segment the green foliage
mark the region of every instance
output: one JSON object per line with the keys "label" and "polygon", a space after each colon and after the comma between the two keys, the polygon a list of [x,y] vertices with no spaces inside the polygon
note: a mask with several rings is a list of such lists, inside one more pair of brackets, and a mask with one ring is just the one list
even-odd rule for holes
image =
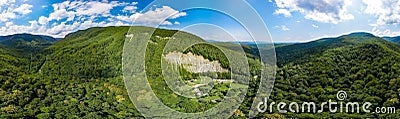
{"label": "green foliage", "polygon": [[[138,117],[142,116],[134,109],[134,105],[130,101],[125,89],[122,77],[120,70],[121,66],[121,61],[122,47],[128,27],[111,27],[107,28],[93,28],[68,35],[66,38],[47,48],[47,46],[40,47],[10,46],[0,48],[0,82],[3,82],[0,89],[0,118],[64,118],[68,117],[73,118],[95,118],[99,117],[110,118],[119,118]],[[38,39],[32,40],[45,41],[46,38]],[[29,41],[29,36],[23,36],[28,38],[23,40]],[[12,38],[9,41],[15,42]]]}
{"label": "green foliage", "polygon": [[[372,109],[378,106],[387,106],[400,107],[398,100],[400,95],[398,82],[398,78],[400,73],[400,46],[385,41],[374,36],[361,36],[357,35],[353,36],[349,36],[339,37],[341,43],[353,43],[345,45],[338,45],[335,41],[331,41],[323,46],[323,51],[315,51],[311,52],[305,51],[309,54],[300,61],[290,61],[296,63],[280,64],[284,65],[278,69],[273,95],[269,96],[271,100],[278,102],[286,100],[301,102],[308,102],[313,101],[317,104],[328,101],[329,99],[336,100],[336,93],[340,90],[347,91],[348,97],[344,102],[370,102],[373,104]],[[369,113],[351,114],[345,114],[337,113],[326,116],[318,114],[314,115],[304,114],[291,114],[289,113],[284,115],[287,118],[317,118],[321,117],[340,118],[368,118],[399,117],[399,114],[384,114],[376,115]],[[314,42],[294,46],[294,48],[314,44]],[[314,47],[309,49],[317,50]],[[315,41],[318,42],[327,42],[325,41]],[[318,49],[322,48],[318,45]],[[299,52],[305,52],[301,50]]]}
{"label": "green foliage", "polygon": [[[141,115],[136,111],[134,106],[130,101],[123,82],[121,68],[121,63],[122,47],[129,27],[108,27],[106,28],[92,28],[74,33],[70,34],[64,39],[48,47],[34,47],[35,54],[28,50],[20,51],[20,48],[11,48],[5,47],[0,49],[2,65],[0,79],[3,83],[0,92],[0,100],[1,114],[0,118],[64,118],[68,117],[75,118],[119,118],[140,117]],[[171,37],[177,31],[164,30],[158,29],[153,36],[161,36],[160,38],[154,37],[151,39],[158,44],[149,44],[147,56],[148,66],[151,67],[148,73],[152,80],[151,83],[161,100],[171,107],[183,112],[196,112],[206,110],[218,103],[209,103],[213,100],[220,100],[226,92],[226,86],[219,86],[227,84],[218,84],[214,90],[210,91],[211,98],[205,98],[201,100],[192,100],[178,96],[169,90],[164,89],[168,85],[159,81],[160,77],[160,61],[163,47],[167,41],[160,39],[164,37]],[[201,39],[191,34],[183,33],[187,39]],[[199,74],[193,74],[186,71],[188,78],[196,78]],[[229,74],[219,73],[217,77],[226,78],[230,78]],[[181,70],[183,75],[186,70]],[[150,28],[142,27],[145,30]],[[22,55],[26,53],[31,55]]]}
{"label": "green foliage", "polygon": [[122,75],[121,70],[121,59],[123,44],[125,39],[125,35],[130,27],[108,27],[106,28],[93,28],[83,31],[79,31],[76,33],[66,36],[66,38],[60,41],[56,44],[51,46],[44,51],[50,55],[47,55],[44,63],[41,69],[41,74],[49,76],[50,75],[64,75],[77,77],[82,78],[110,78]]}
{"label": "green foliage", "polygon": [[285,46],[277,48],[276,51],[278,66],[283,66],[287,64],[293,63],[294,64],[301,64],[307,62],[312,59],[316,58],[320,56],[327,50],[338,47],[355,45],[361,43],[388,43],[381,38],[377,37],[376,37],[371,34],[367,33],[351,33],[353,34],[346,35],[336,38],[325,38],[318,40],[306,43],[303,43]]}
{"label": "green foliage", "polygon": [[[163,51],[167,44],[169,40],[164,38],[169,37],[169,38],[174,37],[179,38],[179,42],[184,42],[180,44],[187,44],[187,42],[196,41],[204,41],[196,36],[183,32],[178,32],[166,30],[156,29],[153,35],[150,40],[155,43],[149,43],[146,50],[146,74],[152,88],[155,93],[160,100],[167,106],[178,111],[190,113],[193,113],[207,110],[215,106],[218,103],[212,103],[212,100],[216,100],[220,101],[224,98],[224,94],[226,94],[227,90],[225,90],[228,84],[216,84],[213,89],[209,90],[208,96],[206,96],[196,99],[187,98],[176,94],[171,90],[165,82],[162,73],[161,67],[161,63]],[[224,54],[220,50],[213,46],[205,44],[197,44],[199,45],[194,45],[188,48],[184,53],[192,52],[192,53],[197,55],[202,56],[212,61],[218,61],[222,64],[224,63],[228,64],[229,63],[227,59]],[[193,79],[199,79],[199,76],[211,76],[207,73],[192,73],[188,71],[182,67],[179,68],[181,78],[185,81]],[[217,73],[217,76],[212,78],[230,78],[230,73]],[[172,32],[176,35],[171,35]],[[178,48],[178,46],[172,48]]]}
{"label": "green foliage", "polygon": [[[63,40],[55,41],[48,37],[23,35],[19,37],[0,38],[0,80],[1,84],[0,91],[0,118],[121,118],[142,117],[131,102],[125,88],[121,70],[122,47],[129,27],[108,27],[106,28],[91,28],[70,34]],[[308,43],[289,45],[283,45],[276,49],[279,67],[277,71],[275,86],[270,101],[322,102],[332,99],[336,99],[336,92],[344,89],[349,95],[345,101],[359,102],[372,101],[374,106],[387,106],[400,107],[399,99],[400,93],[400,49],[399,45],[387,42],[380,38],[363,33],[357,33],[335,38],[328,38]],[[156,94],[165,105],[182,112],[200,112],[214,107],[224,96],[230,87],[229,83],[216,84],[209,92],[207,96],[196,99],[185,98],[172,92],[163,80],[161,65],[163,50],[168,41],[164,37],[173,37],[178,31],[157,29],[154,34],[146,50],[146,68],[149,81]],[[259,114],[258,118],[399,118],[399,108],[396,114],[352,114],[334,113],[303,114],[291,113],[283,114],[275,112]],[[185,51],[202,56],[212,61],[218,61],[226,68],[230,70],[229,62],[221,50],[237,53],[238,49],[233,44],[225,43],[221,49],[205,44],[194,45]],[[258,88],[259,78],[251,78],[249,88],[243,103],[231,118],[245,118],[252,103],[253,98]],[[247,56],[251,77],[261,75],[261,64],[255,47],[242,45]],[[190,72],[181,67],[179,71],[184,80],[197,79],[201,76],[212,76],[208,73],[198,74]],[[204,41],[200,38],[188,33],[182,33],[177,43],[184,43],[190,40]],[[216,78],[229,79],[242,73],[234,71],[234,74],[226,73],[216,73]],[[147,27],[136,27],[142,29],[146,32],[152,29]]]}

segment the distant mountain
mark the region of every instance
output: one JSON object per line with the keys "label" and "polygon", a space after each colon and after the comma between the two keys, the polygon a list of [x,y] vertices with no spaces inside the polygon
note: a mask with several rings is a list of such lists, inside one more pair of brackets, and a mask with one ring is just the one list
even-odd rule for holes
{"label": "distant mountain", "polygon": [[220,42],[222,41],[216,40],[205,40],[208,42]]}
{"label": "distant mountain", "polygon": [[[335,38],[327,38],[311,42],[281,47],[276,49],[279,67],[277,73],[275,84],[274,91],[270,99],[277,102],[289,100],[295,100],[301,102],[306,102],[311,100],[317,102],[321,102],[334,98],[337,91],[342,90],[352,93],[345,99],[354,102],[374,102],[372,107],[385,106],[400,107],[399,101],[394,101],[392,99],[399,100],[398,89],[400,89],[400,45],[387,41],[368,33],[353,33],[351,34],[342,36]],[[290,114],[282,114],[287,118],[398,118],[398,114],[377,115],[372,113],[360,114],[333,114],[324,112],[319,114],[311,115],[298,114],[294,113]]]}
{"label": "distant mountain", "polygon": [[15,39],[21,39],[25,41],[30,42],[37,40],[50,42],[54,42],[58,40],[57,38],[54,38],[50,36],[40,35],[34,35],[25,33],[23,34],[17,34],[5,36],[0,36],[0,41],[3,42],[4,40]]}
{"label": "distant mountain", "polygon": [[400,36],[395,36],[397,37],[381,37],[384,39],[388,41],[393,42],[399,44],[400,44]]}
{"label": "distant mountain", "polygon": [[355,32],[357,33],[353,33],[334,38],[325,38],[318,40],[310,42],[291,45],[276,48],[276,50],[278,65],[282,66],[282,65],[290,63],[300,63],[308,61],[313,57],[322,55],[322,53],[330,49],[342,47],[347,46],[353,46],[358,44],[373,43],[379,43],[388,45],[390,47],[395,47],[391,44],[385,40],[379,37],[373,35],[373,34],[361,32]]}
{"label": "distant mountain", "polygon": [[14,34],[16,35],[2,36],[0,38],[0,45],[3,45],[1,46],[6,47],[20,50],[27,51],[32,51],[40,49],[42,49],[51,45],[56,41],[58,40],[54,38],[53,37],[41,35],[23,34]]}

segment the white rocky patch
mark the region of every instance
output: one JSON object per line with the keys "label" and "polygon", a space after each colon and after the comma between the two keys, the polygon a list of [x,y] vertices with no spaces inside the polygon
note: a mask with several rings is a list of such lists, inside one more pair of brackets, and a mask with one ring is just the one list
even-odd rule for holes
{"label": "white rocky patch", "polygon": [[180,52],[171,52],[163,56],[169,63],[171,63],[183,66],[184,68],[190,72],[195,73],[214,72],[228,72],[228,70],[223,68],[219,62],[217,61],[211,61],[207,59],[203,58],[205,57],[195,55],[189,52],[188,54],[184,54]]}

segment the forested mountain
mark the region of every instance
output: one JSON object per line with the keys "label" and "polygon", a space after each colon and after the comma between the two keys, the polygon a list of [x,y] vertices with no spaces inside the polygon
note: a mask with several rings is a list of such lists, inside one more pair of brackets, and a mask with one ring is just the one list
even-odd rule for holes
{"label": "forested mountain", "polygon": [[[0,50],[2,54],[1,62],[0,82],[2,82],[0,92],[0,118],[64,118],[68,117],[101,118],[118,118],[135,117],[140,116],[135,110],[127,95],[120,71],[122,48],[126,33],[130,27],[110,27],[108,28],[93,28],[68,35],[65,39],[58,41],[53,45],[49,47],[46,43],[52,43],[54,40],[41,36],[30,36],[25,34],[13,36],[9,36],[1,41],[7,41],[5,46]],[[32,54],[30,50],[23,50],[27,47],[18,47],[25,43],[29,46],[39,46],[27,44],[35,42],[40,42],[46,45],[38,47],[30,47],[35,51],[39,51]],[[27,53],[32,55],[17,55]]]}
{"label": "forested mountain", "polygon": [[[278,69],[273,95],[271,97],[272,101],[297,102],[309,102],[311,101],[320,103],[331,99],[336,100],[336,93],[341,90],[347,91],[348,97],[345,102],[373,102],[373,107],[382,106],[400,107],[399,99],[400,97],[400,46],[386,41],[384,39],[365,33],[355,33],[335,38],[330,38],[314,41],[309,43],[297,44],[290,46],[281,47],[276,49],[278,58],[278,62],[280,66]],[[399,118],[399,108],[395,114],[375,114],[371,113],[349,114],[343,113],[331,114],[333,113],[301,114],[292,113],[282,114],[286,117],[307,118],[335,117],[333,118],[356,118],[381,117]],[[266,115],[269,116],[278,116],[276,115]]]}
{"label": "forested mountain", "polygon": [[291,45],[276,48],[277,60],[279,66],[283,66],[283,65],[291,63],[298,64],[309,61],[312,58],[320,56],[326,51],[330,49],[335,48],[346,46],[353,46],[358,44],[367,43],[381,43],[389,45],[389,47],[393,47],[393,44],[391,44],[387,42],[381,38],[375,36],[369,33],[357,32],[358,33],[353,33],[335,38],[325,38],[318,40],[310,42]]}
{"label": "forested mountain", "polygon": [[37,49],[41,49],[49,46],[55,42],[56,40],[55,38],[48,36],[39,35],[23,34],[14,34],[16,35],[2,36],[0,38],[0,45],[10,48],[16,49],[19,50],[25,50],[29,52],[29,51]]}
{"label": "forested mountain", "polygon": [[[129,27],[107,27],[105,28],[92,28],[69,34],[64,39],[57,41],[54,38],[24,34],[4,37],[0,37],[0,80],[1,84],[0,93],[0,118],[118,118],[141,117],[130,100],[126,91],[122,74],[122,53],[125,40]],[[391,106],[400,107],[399,99],[400,81],[400,46],[368,33],[355,33],[335,38],[327,38],[307,43],[280,46],[276,48],[278,65],[275,87],[271,96],[271,101],[298,102],[322,102],[330,99],[335,100],[337,91],[345,90],[349,95],[346,101],[362,102],[369,101],[375,106]],[[171,30],[156,29],[154,36],[146,50],[146,65],[149,75],[151,85],[162,102],[174,109],[183,112],[199,112],[215,106],[221,99],[229,88],[229,84],[218,84],[210,91],[209,96],[198,99],[190,99],[175,95],[162,80],[161,67],[160,63],[163,55],[163,49],[167,43],[177,31]],[[261,113],[259,117],[314,118],[331,117],[335,118],[354,117],[385,117],[398,118],[400,113],[383,115],[379,114],[354,114],[332,113],[327,112],[315,114],[307,113],[297,114],[293,113],[279,114],[275,109],[273,113]],[[229,62],[218,48],[203,44],[190,47],[184,53],[192,53],[212,61],[218,61],[224,69],[230,70]],[[249,90],[244,102],[231,118],[238,118],[246,116],[258,86],[256,80],[251,80]],[[260,62],[258,62],[254,46],[243,46],[247,54],[251,73],[251,77],[260,74]],[[181,76],[186,80],[195,79],[208,74],[192,73],[180,67]],[[183,33],[184,35],[175,41],[183,43],[189,40],[205,41],[200,38],[188,33]],[[229,73],[217,73],[213,78],[228,79],[232,77]],[[225,43],[223,49],[232,52],[237,52],[233,44]],[[148,27],[135,27],[139,33],[153,29]]]}
{"label": "forested mountain", "polygon": [[6,77],[9,79],[15,78],[16,75],[21,75],[25,72],[29,72],[29,70],[33,70],[34,64],[40,57],[41,51],[45,48],[56,42],[56,39],[48,36],[35,35],[27,34],[15,34],[17,35],[0,36],[0,59],[1,73],[0,77]]}
{"label": "forested mountain", "polygon": [[44,50],[49,54],[46,57],[46,61],[41,69],[41,74],[50,76],[52,75],[56,75],[72,76],[78,78],[110,78],[117,77],[122,75],[121,70],[121,57],[125,35],[129,28],[130,27],[110,27],[106,28],[92,28],[85,30],[76,32],[68,35],[62,40]]}
{"label": "forested mountain", "polygon": [[[31,56],[13,56],[14,52],[24,48],[19,47],[9,48],[3,48],[4,52],[4,57],[10,57],[4,60],[4,66],[1,71],[1,82],[6,82],[1,85],[0,94],[1,118],[58,118],[73,117],[96,118],[118,118],[139,117],[141,116],[136,110],[129,98],[125,88],[121,70],[122,51],[126,36],[130,27],[109,27],[105,28],[92,28],[76,32],[68,35],[63,39],[50,46],[43,49],[39,47],[32,48],[40,51]],[[154,79],[152,83],[159,89],[160,98],[180,110],[192,112],[201,111],[197,108],[193,109],[193,106],[207,106],[201,109],[208,108],[216,104],[211,104],[204,102],[198,105],[199,100],[195,101],[180,97],[167,97],[172,95],[172,91],[163,91],[167,85],[161,80],[154,80],[161,76],[158,67],[161,60],[160,57],[164,46],[167,42],[169,37],[178,31],[157,29],[151,39],[155,44],[149,46],[148,60],[152,66],[148,66],[149,73],[153,73]],[[221,52],[210,51],[211,46],[203,45],[199,45],[189,49],[186,53],[191,52],[198,55],[202,55],[209,60],[213,61],[220,60],[224,67],[228,68],[226,59],[221,59]],[[210,93],[213,97],[206,100],[219,99],[229,86],[226,83],[215,86],[219,89]],[[189,33],[183,33],[182,42],[186,39],[193,39],[199,41],[204,41],[200,38]],[[199,74],[194,74],[181,69],[185,76],[198,77]],[[217,77],[224,78],[231,77],[225,73],[218,73]],[[134,27],[143,31],[155,29],[147,27]],[[35,41],[32,39],[25,39],[22,41]],[[26,68],[28,63],[34,66]]]}
{"label": "forested mountain", "polygon": [[381,37],[388,41],[393,42],[399,44],[400,44],[400,36],[396,36],[398,37]]}

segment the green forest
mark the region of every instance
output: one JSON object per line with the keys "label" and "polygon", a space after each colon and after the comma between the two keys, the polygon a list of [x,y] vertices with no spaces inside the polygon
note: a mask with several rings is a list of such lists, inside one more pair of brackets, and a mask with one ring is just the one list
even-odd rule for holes
{"label": "green forest", "polygon": [[[125,87],[122,69],[122,56],[125,39],[130,27],[97,27],[71,33],[61,40],[45,36],[22,34],[0,37],[0,118],[145,118],[135,108],[129,97]],[[283,102],[307,102],[312,101],[319,103],[330,99],[336,100],[336,93],[341,90],[347,91],[348,97],[345,102],[372,102],[372,107],[396,107],[396,113],[387,114],[365,113],[332,113],[328,112],[316,113],[280,113],[276,111],[257,114],[257,118],[400,118],[400,101],[400,47],[398,40],[378,37],[368,33],[354,33],[334,38],[326,38],[306,43],[279,45],[276,49],[277,66],[275,84],[271,95],[268,101]],[[168,41],[167,37],[172,37],[179,31],[160,29],[156,29],[146,50],[146,71],[152,87],[163,103],[177,111],[190,113],[204,111],[216,105],[224,96],[230,87],[229,83],[216,84],[210,91],[209,95],[196,99],[187,98],[174,94],[163,80],[161,72],[161,65],[163,50]],[[183,53],[192,53],[203,57],[211,61],[217,61],[225,68],[232,71],[230,63],[221,51],[223,50],[236,54],[241,52],[232,48],[230,43],[224,43],[221,49],[211,45],[201,44],[190,47]],[[249,110],[258,87],[259,79],[255,78],[249,81],[249,88],[243,102],[230,118],[247,118]],[[250,69],[250,77],[260,75],[261,65],[257,47],[249,45],[242,44]],[[239,72],[210,74],[192,73],[180,67],[180,74],[183,79],[197,79],[201,75],[205,75],[219,79],[228,79],[238,75],[244,75]],[[183,43],[189,39],[205,42],[202,38],[185,32],[184,35],[176,40]],[[143,29],[147,31],[154,28],[136,26],[135,29]]]}

